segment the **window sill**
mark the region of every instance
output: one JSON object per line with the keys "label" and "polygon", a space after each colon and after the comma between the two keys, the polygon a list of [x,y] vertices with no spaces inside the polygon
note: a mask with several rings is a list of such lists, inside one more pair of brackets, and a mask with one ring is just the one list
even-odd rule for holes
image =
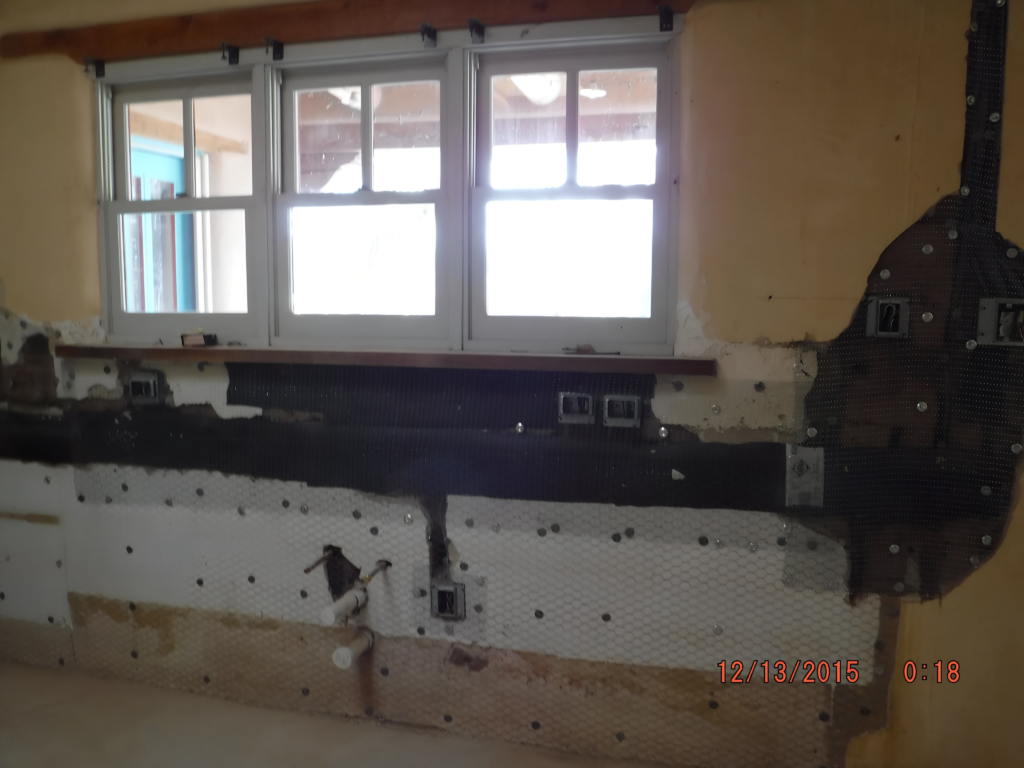
{"label": "window sill", "polygon": [[158,361],[224,363],[299,364],[485,370],[506,370],[716,376],[716,360],[673,357],[601,355],[532,354],[488,354],[468,352],[408,352],[295,350],[275,348],[229,347],[207,347],[185,348],[141,346],[93,346],[57,345],[56,357],[67,359],[113,359],[123,361]]}

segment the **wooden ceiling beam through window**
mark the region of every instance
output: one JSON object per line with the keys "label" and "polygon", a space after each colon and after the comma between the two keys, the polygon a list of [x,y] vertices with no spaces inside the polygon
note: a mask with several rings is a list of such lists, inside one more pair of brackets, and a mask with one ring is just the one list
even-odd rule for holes
{"label": "wooden ceiling beam through window", "polygon": [[[63,54],[82,64],[91,59],[109,62],[144,58],[220,51],[223,42],[243,48],[263,47],[268,36],[289,44],[418,33],[422,22],[441,30],[467,30],[468,18],[477,18],[489,26],[531,24],[649,15],[656,30],[658,8],[665,0],[504,0],[495,3],[476,0],[323,0],[312,2],[130,21],[72,29],[12,33],[0,37],[0,58],[15,58],[44,54]],[[675,13],[686,12],[696,0],[678,0],[671,5]]]}

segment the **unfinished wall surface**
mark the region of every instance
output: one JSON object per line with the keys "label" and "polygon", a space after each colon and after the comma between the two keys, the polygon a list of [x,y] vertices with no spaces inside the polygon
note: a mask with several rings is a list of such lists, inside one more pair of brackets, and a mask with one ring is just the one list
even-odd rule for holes
{"label": "unfinished wall surface", "polygon": [[[1018,490],[1010,455],[994,495],[964,501],[964,519],[990,503],[998,515],[978,514],[999,546],[971,565],[983,529],[953,532],[976,548],[949,550],[963,571],[931,592],[942,600],[877,595],[899,584],[916,588],[904,550],[891,560],[899,574],[851,582],[851,533],[790,507],[774,476],[815,455],[786,452],[816,427],[806,450],[905,448],[933,449],[932,432],[911,426],[892,444],[893,417],[851,439],[851,425],[805,397],[833,368],[835,345],[784,349],[754,342],[828,341],[863,324],[864,291],[885,291],[878,275],[908,236],[917,237],[928,209],[960,187],[971,2],[924,0],[822,3],[811,0],[707,0],[688,13],[683,38],[683,149],[678,353],[719,358],[719,380],[664,378],[650,384],[648,422],[672,429],[669,447],[648,433],[621,452],[589,442],[545,443],[553,424],[519,444],[453,437],[451,430],[483,427],[445,410],[429,425],[406,413],[372,438],[352,431],[339,402],[354,391],[322,379],[300,403],[284,378],[210,367],[208,381],[187,370],[165,370],[172,414],[148,415],[127,408],[115,364],[60,364],[35,401],[13,397],[0,437],[6,455],[62,464],[10,464],[8,478],[30,501],[0,505],[0,523],[20,554],[0,577],[38,589],[0,602],[7,657],[59,666],[80,648],[77,663],[92,671],[294,709],[425,722],[431,712],[453,731],[619,757],[711,765],[839,765],[851,736],[847,765],[1010,765],[1016,760],[1007,736],[1021,707],[1019,523],[1003,528]],[[31,194],[6,191],[0,207],[0,272],[9,306],[37,320],[76,320],[99,311],[89,85],[77,66],[54,58],[0,63],[1,103],[41,90],[63,97],[0,120],[4,164]],[[357,685],[322,668],[337,636],[309,624],[309,586],[290,568],[301,553],[343,536],[367,562],[383,555],[386,538],[408,556],[374,587],[391,588],[368,615],[388,628]],[[465,484],[447,499],[453,563],[485,578],[473,598],[482,610],[450,635],[420,616],[415,581],[427,572],[418,495],[358,505],[384,509],[373,535],[352,515],[353,492],[437,491],[422,478],[433,474]],[[1024,185],[1024,14],[1011,1],[997,231],[1021,243]],[[714,666],[718,652],[725,659],[858,656],[869,673],[855,686],[722,686]],[[279,553],[266,542],[288,511],[263,501],[241,516],[231,495],[196,498],[163,485],[208,487],[241,483],[256,495],[329,494],[329,516],[312,509]],[[52,28],[55,7],[77,24],[137,16],[126,3],[5,5],[0,29]],[[423,455],[450,457],[451,445],[479,454],[475,472],[429,462],[409,476],[377,475],[358,455],[395,458],[382,448],[402,428]],[[292,658],[288,670],[260,689],[224,648],[244,648],[244,660],[269,666],[268,649]],[[958,683],[902,682],[902,664],[958,660]],[[979,421],[976,446],[934,473],[963,472],[992,436]],[[281,450],[279,425],[333,420],[330,440],[314,424]],[[600,602],[634,603],[618,590],[640,592],[628,629]],[[524,388],[511,379],[495,388],[491,407],[515,424],[503,398]],[[569,568],[571,590],[550,604],[536,602]],[[134,536],[167,545],[158,557],[138,561]],[[273,566],[272,588],[248,582],[253,561]],[[52,503],[36,497],[41,474],[61,489]],[[679,624],[662,626],[646,618],[668,603]],[[621,460],[633,469],[617,487],[606,470]],[[307,482],[287,474],[305,461],[318,473]],[[854,495],[880,481],[839,478]],[[740,615],[738,639],[714,611]],[[340,462],[333,448],[347,441],[362,448]],[[796,728],[800,750],[771,739]],[[79,126],[53,118],[70,103]],[[169,1],[153,13],[184,12],[192,7]],[[44,345],[26,351],[53,370]],[[7,370],[35,371],[14,353]],[[184,566],[217,575],[180,579]],[[493,691],[501,691],[505,708],[488,708]],[[63,190],[56,204],[44,176]],[[559,719],[582,706],[588,717]],[[541,480],[517,485],[533,468]],[[883,386],[863,399],[891,397]],[[173,449],[155,453],[156,435]]]}

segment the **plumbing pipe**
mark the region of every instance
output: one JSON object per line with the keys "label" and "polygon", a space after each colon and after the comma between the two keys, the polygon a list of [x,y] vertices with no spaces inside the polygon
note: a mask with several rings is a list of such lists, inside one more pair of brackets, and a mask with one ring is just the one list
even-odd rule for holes
{"label": "plumbing pipe", "polygon": [[341,646],[335,649],[332,655],[332,659],[336,666],[342,669],[348,669],[357,658],[374,645],[375,641],[375,635],[371,630],[365,629],[360,629],[352,641],[346,646]]}
{"label": "plumbing pipe", "polygon": [[358,611],[367,603],[368,595],[365,584],[358,584],[332,604],[323,608],[320,615],[321,621],[325,626],[333,626],[339,617],[344,619]]}

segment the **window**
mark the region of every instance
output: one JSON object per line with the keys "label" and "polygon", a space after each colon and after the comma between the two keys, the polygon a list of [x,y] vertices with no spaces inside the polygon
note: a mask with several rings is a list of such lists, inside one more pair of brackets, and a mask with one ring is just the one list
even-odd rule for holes
{"label": "window", "polygon": [[284,70],[282,89],[283,150],[282,191],[277,200],[277,245],[275,257],[277,296],[276,338],[292,345],[323,343],[354,346],[453,346],[450,320],[461,315],[461,306],[450,307],[447,276],[454,247],[438,223],[451,221],[451,182],[442,171],[442,148],[448,120],[442,108],[447,86],[444,55],[418,59],[413,67],[340,66],[313,72]]}
{"label": "window", "polygon": [[175,344],[178,334],[201,328],[226,343],[299,347],[486,350],[501,351],[671,353],[675,326],[677,101],[673,92],[679,52],[672,36],[657,32],[657,18],[641,17],[604,23],[551,24],[532,30],[527,44],[518,27],[488,29],[488,42],[471,45],[464,34],[441,32],[434,50],[409,37],[291,46],[277,63],[261,50],[244,51],[236,68],[210,56],[108,65],[101,103],[100,148],[103,162],[101,232],[105,253],[106,318],[111,339]]}
{"label": "window", "polygon": [[669,141],[658,153],[658,136],[668,137],[669,94],[658,83],[669,79],[666,52],[580,50],[558,56],[483,55],[477,79],[477,178],[471,194],[471,346],[497,350],[519,342],[530,350],[557,351],[584,345],[611,352],[666,342],[667,308],[663,287],[669,278],[668,239]]}
{"label": "window", "polygon": [[113,198],[104,207],[104,233],[108,258],[108,300],[111,328],[118,337],[134,340],[176,342],[175,335],[214,324],[228,337],[254,344],[266,338],[259,326],[265,323],[266,303],[258,294],[258,277],[263,271],[258,258],[260,248],[253,235],[267,215],[259,197],[253,195],[254,161],[252,84],[248,79],[205,80],[184,84],[119,88],[112,102]]}

